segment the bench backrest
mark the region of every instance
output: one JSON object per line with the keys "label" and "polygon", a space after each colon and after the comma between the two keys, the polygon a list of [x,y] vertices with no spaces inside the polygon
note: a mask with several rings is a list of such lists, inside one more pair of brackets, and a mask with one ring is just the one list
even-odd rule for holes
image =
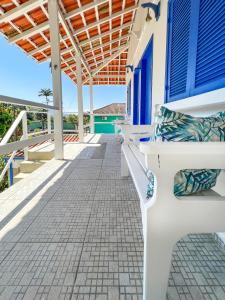
{"label": "bench backrest", "polygon": [[211,93],[207,96],[204,94],[199,95],[191,98],[184,99],[179,101],[175,101],[170,103],[164,104],[165,107],[172,110],[184,113],[195,116],[207,116],[223,111],[225,111],[225,95],[223,90],[219,90],[217,96],[215,96],[209,95],[213,93]]}

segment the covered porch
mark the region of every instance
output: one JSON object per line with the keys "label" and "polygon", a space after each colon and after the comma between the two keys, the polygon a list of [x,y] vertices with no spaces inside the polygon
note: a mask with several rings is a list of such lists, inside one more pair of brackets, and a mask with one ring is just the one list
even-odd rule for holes
{"label": "covered porch", "polygon": [[[139,199],[131,178],[121,180],[120,173],[120,160],[121,144],[111,135],[95,135],[88,144],[65,144],[65,160],[51,160],[30,175],[29,181],[21,181],[0,195],[1,226],[0,235],[0,299],[142,299],[143,261],[143,249],[142,225]],[[225,253],[215,240],[213,236],[209,235],[190,235],[178,242],[174,249],[166,299],[224,299],[225,295],[224,284],[225,264]]]}
{"label": "covered porch", "polygon": [[[219,234],[194,234],[183,236],[193,228],[195,232],[224,232],[224,181],[203,204],[204,193],[200,196],[193,193],[193,198],[180,199],[174,195],[174,180],[175,172],[187,169],[207,169],[218,170],[223,180],[225,161],[223,139],[209,145],[203,140],[168,143],[153,140],[160,106],[169,109],[176,113],[184,112],[197,118],[224,111],[224,82],[225,74],[223,60],[224,50],[224,5],[221,0],[215,1],[214,16],[221,10],[223,15],[210,26],[207,21],[212,9],[209,2],[198,0],[158,0],[154,1],[134,0],[3,0],[0,4],[0,30],[6,38],[39,63],[48,62],[52,76],[53,105],[47,105],[0,95],[0,102],[44,109],[50,124],[45,133],[36,136],[30,135],[27,130],[27,111],[24,110],[0,143],[0,155],[10,155],[8,167],[18,149],[23,151],[27,160],[29,146],[51,140],[54,145],[54,158],[48,161],[26,178],[0,194],[0,299],[57,299],[164,300],[166,294],[168,300],[199,299],[225,300],[225,260],[224,243],[219,244]],[[122,152],[120,140],[112,135],[94,135],[93,108],[93,85],[127,85],[126,121],[121,125],[124,140]],[[62,70],[77,87],[78,120],[79,143],[68,143],[63,141],[63,125]],[[84,138],[83,109],[83,85],[89,85],[90,135],[88,141]],[[17,125],[22,123],[23,130],[22,139],[12,142],[11,137]],[[150,180],[148,170],[153,171],[153,194],[148,198],[147,191]],[[173,233],[185,232],[175,246]],[[51,127],[51,114],[54,115],[54,128]],[[210,36],[209,46],[201,41],[207,41]],[[165,246],[167,241],[170,247],[169,251]]]}

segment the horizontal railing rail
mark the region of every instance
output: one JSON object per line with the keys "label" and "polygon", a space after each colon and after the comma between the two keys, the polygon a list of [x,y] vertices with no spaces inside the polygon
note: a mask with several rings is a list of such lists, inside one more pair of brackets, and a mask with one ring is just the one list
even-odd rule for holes
{"label": "horizontal railing rail", "polygon": [[[29,147],[42,143],[49,140],[54,140],[54,128],[52,128],[51,112],[58,109],[57,107],[40,103],[30,101],[12,97],[0,95],[0,103],[2,103],[24,107],[30,107],[30,109],[24,110],[20,112],[15,120],[5,135],[0,141],[0,155],[7,156],[6,164],[3,169],[0,173],[0,182],[2,181],[13,162],[19,150],[24,152],[24,160],[28,160],[28,151]],[[37,131],[33,131],[30,125],[33,123],[31,121],[28,125],[28,117],[32,114],[41,114],[39,115],[45,114],[46,116],[45,122],[47,122],[47,126],[41,126]],[[11,142],[11,139],[19,126],[21,126],[22,122],[22,135],[19,140]],[[71,133],[78,134],[78,129],[66,129],[62,131],[66,133]],[[82,127],[87,134],[88,128],[90,128],[90,124],[87,124]],[[41,122],[44,120],[37,120]]]}
{"label": "horizontal railing rail", "polygon": [[[14,104],[22,106],[27,106],[27,105],[38,108],[44,109],[47,111],[24,110],[20,112],[15,120],[5,135],[0,142],[0,155],[6,155],[10,154],[6,164],[0,174],[0,182],[3,180],[13,161],[16,155],[19,150],[24,150],[24,159],[28,161],[28,147],[41,143],[54,138],[54,134],[52,133],[51,124],[51,116],[50,111],[55,109],[55,107],[43,104],[31,102],[32,101],[23,100],[5,96],[0,96],[0,102],[10,104]],[[47,129],[42,128],[42,130],[35,132],[28,132],[28,124],[27,115],[30,114],[39,115],[46,114],[47,116]],[[18,127],[22,122],[22,136],[19,141],[9,142]]]}
{"label": "horizontal railing rail", "polygon": [[53,134],[40,135],[42,136],[35,137],[31,139],[27,139],[10,143],[7,144],[0,147],[0,155],[4,155],[12,152],[15,150],[17,151],[33,145],[36,144],[42,143],[43,142],[54,138],[54,134],[52,133]]}
{"label": "horizontal railing rail", "polygon": [[33,137],[37,135],[41,135],[49,133],[52,133],[47,130],[40,130],[42,131],[37,131],[29,133],[28,134],[29,137]]}
{"label": "horizontal railing rail", "polygon": [[0,102],[8,104],[18,105],[19,106],[23,106],[27,107],[27,106],[40,108],[50,110],[58,110],[58,107],[45,104],[40,103],[27,100],[25,100],[17,98],[1,95],[0,96]]}

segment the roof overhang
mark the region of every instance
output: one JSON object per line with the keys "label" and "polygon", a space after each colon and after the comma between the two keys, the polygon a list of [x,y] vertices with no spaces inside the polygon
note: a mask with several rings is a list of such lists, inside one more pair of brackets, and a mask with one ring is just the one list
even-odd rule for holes
{"label": "roof overhang", "polygon": [[[61,69],[70,79],[76,83],[76,65],[75,54],[79,53],[82,63],[82,79],[84,84],[89,84],[91,78],[93,78],[92,82],[96,85],[105,84],[112,84],[121,85],[126,84],[126,67],[130,39],[139,0],[59,0],[60,45],[61,63]],[[13,43],[20,47],[27,55],[33,58],[39,63],[45,62],[51,60],[51,50],[48,9],[48,0],[0,0],[0,30],[10,43]]]}

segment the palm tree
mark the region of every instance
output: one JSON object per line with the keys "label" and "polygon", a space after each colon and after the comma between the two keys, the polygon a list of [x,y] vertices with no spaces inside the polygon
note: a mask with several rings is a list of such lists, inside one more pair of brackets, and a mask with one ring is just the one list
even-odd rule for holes
{"label": "palm tree", "polygon": [[48,99],[50,98],[47,97],[53,96],[53,93],[51,89],[47,88],[44,88],[40,90],[38,96],[41,97],[45,97],[46,104],[48,105],[50,101],[51,102],[53,101]]}

